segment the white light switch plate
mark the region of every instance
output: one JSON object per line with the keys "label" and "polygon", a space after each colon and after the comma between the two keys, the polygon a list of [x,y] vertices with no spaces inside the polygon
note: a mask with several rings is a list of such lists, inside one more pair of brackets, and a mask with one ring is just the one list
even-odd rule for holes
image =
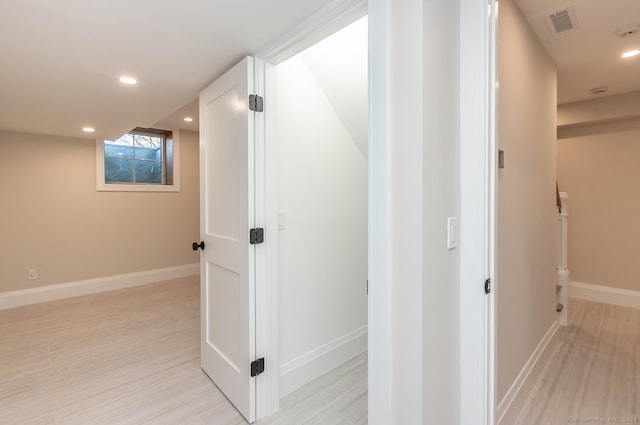
{"label": "white light switch plate", "polygon": [[451,217],[447,219],[447,249],[450,250],[457,248],[458,236],[458,221],[457,217]]}

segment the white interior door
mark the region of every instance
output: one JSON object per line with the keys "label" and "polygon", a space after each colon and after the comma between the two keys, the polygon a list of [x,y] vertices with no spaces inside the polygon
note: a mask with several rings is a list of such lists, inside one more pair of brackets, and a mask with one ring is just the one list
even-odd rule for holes
{"label": "white interior door", "polygon": [[254,112],[249,110],[249,96],[253,88],[253,58],[247,57],[200,93],[200,134],[201,216],[200,231],[204,247],[201,257],[201,367],[249,422],[256,421],[256,379],[251,376],[251,364],[255,359],[255,245],[250,245],[249,234],[254,222]]}

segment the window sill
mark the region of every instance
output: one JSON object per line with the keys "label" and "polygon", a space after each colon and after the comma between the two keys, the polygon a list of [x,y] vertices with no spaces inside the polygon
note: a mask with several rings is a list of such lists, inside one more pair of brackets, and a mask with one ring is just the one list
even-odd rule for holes
{"label": "window sill", "polygon": [[98,192],[180,192],[180,185],[155,185],[133,184],[109,184],[98,182],[97,189]]}

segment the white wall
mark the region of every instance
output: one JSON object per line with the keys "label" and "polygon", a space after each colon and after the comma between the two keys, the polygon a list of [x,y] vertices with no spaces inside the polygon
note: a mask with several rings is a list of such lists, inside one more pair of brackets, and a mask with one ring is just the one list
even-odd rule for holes
{"label": "white wall", "polygon": [[367,17],[364,17],[301,53],[301,55],[328,100],[338,115],[347,130],[364,156],[367,157],[368,143],[368,119],[367,72],[368,60],[367,37]]}
{"label": "white wall", "polygon": [[[486,121],[486,49],[487,4],[473,0],[369,0],[370,42],[370,129],[369,133],[370,195],[370,303],[369,424],[484,424],[488,406],[483,392],[486,364],[480,348],[484,343],[486,297],[482,289],[485,273],[483,226],[485,222],[483,176],[486,172],[483,161]],[[457,251],[449,252],[446,247],[446,217],[460,216],[461,236]]]}
{"label": "white wall", "polygon": [[374,0],[369,2],[369,16],[372,30],[371,57],[371,102],[370,153],[372,196],[371,203],[372,237],[370,273],[372,280],[370,320],[372,324],[370,372],[370,424],[460,423],[460,335],[459,250],[448,251],[446,243],[447,217],[459,216],[460,210],[459,58],[460,2],[445,0],[425,2],[418,0]]}
{"label": "white wall", "polygon": [[423,58],[423,139],[424,143],[423,160],[423,223],[423,306],[422,332],[423,338],[423,424],[457,423],[460,357],[458,343],[460,334],[459,279],[459,249],[447,250],[447,217],[460,217],[460,174],[459,157],[460,141],[458,111],[459,87],[459,51],[458,42],[459,26],[457,22],[459,7],[457,2],[443,0],[424,3]]}
{"label": "white wall", "polygon": [[277,135],[279,166],[279,195],[280,209],[286,212],[285,229],[280,231],[280,334],[281,394],[286,394],[366,348],[367,304],[366,288],[367,272],[367,162],[301,57],[295,57],[277,66]]}
{"label": "white wall", "polygon": [[497,304],[497,402],[502,400],[556,319],[555,296],[557,253],[556,161],[556,70],[553,62],[540,43],[514,0],[501,0],[499,12],[499,50],[498,145],[505,153],[505,168],[498,171],[497,272],[496,284]]}
{"label": "white wall", "polygon": [[[435,371],[429,367],[423,355],[423,321],[424,249],[425,245],[423,200],[425,196],[423,185],[424,168],[423,101],[423,1],[404,1],[394,3],[387,18],[390,25],[388,67],[389,73],[387,106],[390,112],[391,122],[388,128],[388,155],[390,188],[387,206],[391,222],[389,233],[389,243],[391,250],[390,278],[391,282],[389,297],[391,301],[390,326],[392,330],[389,342],[391,373],[389,387],[392,395],[390,424],[415,424],[423,421],[423,413],[436,406],[439,398],[426,400],[423,396],[423,378],[425,369]],[[432,421],[438,423],[438,411],[433,411]],[[437,312],[428,312],[427,317],[437,317]]]}

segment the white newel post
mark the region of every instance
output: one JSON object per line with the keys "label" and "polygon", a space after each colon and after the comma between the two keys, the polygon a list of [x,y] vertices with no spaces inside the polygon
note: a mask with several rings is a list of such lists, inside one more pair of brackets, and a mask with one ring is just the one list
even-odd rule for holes
{"label": "white newel post", "polygon": [[561,206],[561,211],[558,218],[559,228],[559,254],[558,279],[558,284],[561,288],[557,294],[557,303],[565,306],[558,314],[558,320],[560,325],[567,326],[568,308],[568,285],[570,272],[567,267],[567,235],[568,213],[568,206],[569,198],[567,192],[560,192]]}

